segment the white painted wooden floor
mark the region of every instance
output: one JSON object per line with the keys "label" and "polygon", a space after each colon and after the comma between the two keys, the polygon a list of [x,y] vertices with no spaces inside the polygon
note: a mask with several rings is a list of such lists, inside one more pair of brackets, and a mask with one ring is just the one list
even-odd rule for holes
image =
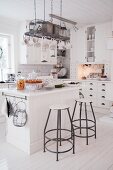
{"label": "white painted wooden floor", "polygon": [[105,119],[100,117],[97,121],[97,139],[95,140],[94,138],[90,139],[89,144],[87,147],[85,144],[85,140],[83,139],[76,138],[76,153],[73,155],[71,151],[68,153],[63,154],[59,156],[59,162],[56,162],[56,155],[48,152],[44,153],[41,151],[31,156],[26,155],[26,154],[14,147],[9,144],[5,143],[1,143],[0,146],[0,170],[113,170],[113,120]]}

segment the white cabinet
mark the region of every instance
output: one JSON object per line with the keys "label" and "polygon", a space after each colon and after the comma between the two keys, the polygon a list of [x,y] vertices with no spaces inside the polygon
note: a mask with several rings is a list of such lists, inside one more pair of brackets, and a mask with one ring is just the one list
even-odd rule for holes
{"label": "white cabinet", "polygon": [[108,94],[107,88],[108,84],[110,84],[109,82],[105,83],[107,82],[97,82],[89,81],[87,82],[81,82],[81,88],[79,90],[83,93],[84,97],[89,99],[93,102],[93,106],[101,108],[110,108],[111,104],[111,103],[112,102],[108,101],[107,96],[107,92]]}
{"label": "white cabinet", "polygon": [[106,87],[108,83],[102,82],[103,83],[99,82],[97,84],[97,103],[98,101],[97,106],[100,107],[105,108],[109,108],[110,107],[110,103],[107,99],[106,97],[107,93],[107,88]]}
{"label": "white cabinet", "polygon": [[107,90],[106,99],[113,102],[113,82],[112,82],[108,84],[107,83],[106,90]]}
{"label": "white cabinet", "polygon": [[76,42],[76,46],[74,46],[74,43],[73,45],[74,47],[73,47],[75,51],[76,56],[75,57],[77,62],[86,62],[86,49],[85,45],[86,41],[86,37],[85,28],[82,28],[78,30],[75,34]]}
{"label": "white cabinet", "polygon": [[32,46],[28,46],[30,47],[27,47],[26,62],[26,64],[36,64],[41,62],[41,48],[37,47],[39,48]]}
{"label": "white cabinet", "polygon": [[31,46],[27,47],[26,62],[26,64],[57,64],[57,48],[55,49],[45,48],[45,49],[41,47],[40,47]]}
{"label": "white cabinet", "polygon": [[97,84],[94,82],[81,82],[82,86],[81,84],[81,89],[80,89],[83,94],[85,98],[87,98],[92,101],[94,106],[98,105],[97,104],[96,102],[97,98],[96,93],[97,95]]}
{"label": "white cabinet", "polygon": [[86,44],[86,61],[89,62],[95,62],[95,26],[90,26],[92,27],[87,27],[86,34],[86,41],[87,39]]}
{"label": "white cabinet", "polygon": [[104,24],[99,24],[94,27],[96,27],[95,36],[95,61],[98,62],[102,62],[109,61],[110,54],[108,50],[107,49],[107,38],[111,33],[111,23],[106,23]]}
{"label": "white cabinet", "polygon": [[112,34],[111,33],[112,31],[111,22],[109,22],[105,23],[97,24],[89,26],[82,28],[79,29],[75,34],[75,40],[76,46],[72,47],[74,48],[76,61],[80,63],[88,63],[87,58],[94,54],[95,59],[94,61],[90,61],[89,59],[89,62],[97,62],[102,63],[106,61],[109,61],[110,55],[111,57],[111,53],[108,49],[107,51],[107,37]]}

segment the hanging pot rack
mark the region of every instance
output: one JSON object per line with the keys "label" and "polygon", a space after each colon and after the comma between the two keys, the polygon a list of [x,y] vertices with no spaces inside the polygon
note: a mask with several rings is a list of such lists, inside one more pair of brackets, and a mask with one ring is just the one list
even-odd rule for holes
{"label": "hanging pot rack", "polygon": [[[36,0],[34,0],[34,12],[35,16],[34,20],[30,21],[28,27],[28,31],[24,33],[24,36],[35,37],[40,38],[44,37],[48,39],[55,39],[59,41],[60,40],[61,40],[65,41],[70,40],[70,36],[64,36],[63,34],[63,36],[58,32],[63,31],[67,31],[67,28],[66,27],[62,27],[61,24],[57,25],[59,24],[54,24],[53,21],[53,17],[54,19],[56,15],[53,14],[53,0],[51,0],[51,15],[50,13],[51,20],[49,21],[45,21],[45,0],[44,1],[44,20],[42,20],[36,19]],[[61,20],[59,21],[68,22],[69,24],[69,20],[65,19],[60,16],[60,17],[59,19],[57,15],[57,19]],[[73,22],[75,26],[76,23],[77,22]],[[61,7],[60,6],[60,10],[62,10]],[[62,11],[61,12],[60,14],[62,14]]]}

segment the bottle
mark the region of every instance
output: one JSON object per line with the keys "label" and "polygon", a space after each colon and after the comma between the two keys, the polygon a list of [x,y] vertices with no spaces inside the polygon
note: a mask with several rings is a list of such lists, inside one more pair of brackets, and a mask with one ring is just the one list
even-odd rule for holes
{"label": "bottle", "polygon": [[53,78],[58,78],[57,69],[53,68],[51,71],[51,74]]}
{"label": "bottle", "polygon": [[16,86],[17,90],[24,90],[25,86],[25,82],[24,77],[22,77],[20,72],[19,71],[17,77]]}

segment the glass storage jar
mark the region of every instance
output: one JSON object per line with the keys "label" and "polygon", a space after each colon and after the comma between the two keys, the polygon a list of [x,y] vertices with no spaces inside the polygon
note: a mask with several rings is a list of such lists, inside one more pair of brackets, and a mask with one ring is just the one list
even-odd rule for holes
{"label": "glass storage jar", "polygon": [[16,86],[17,90],[23,90],[25,87],[25,82],[24,77],[23,77],[20,75],[17,76]]}

